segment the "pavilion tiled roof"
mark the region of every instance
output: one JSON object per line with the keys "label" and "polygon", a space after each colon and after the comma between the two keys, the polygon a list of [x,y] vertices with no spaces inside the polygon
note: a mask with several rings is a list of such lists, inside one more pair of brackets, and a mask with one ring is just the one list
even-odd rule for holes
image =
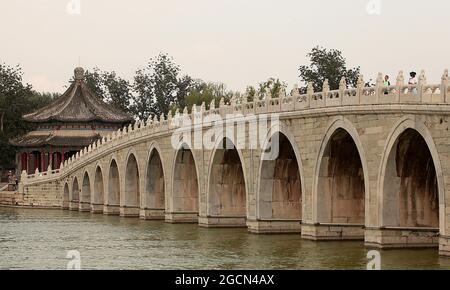
{"label": "pavilion tiled roof", "polygon": [[55,121],[64,122],[86,122],[97,121],[109,123],[128,123],[132,121],[132,117],[125,113],[104,102],[89,89],[84,81],[84,70],[81,68],[75,68],[75,79],[71,85],[62,96],[56,99],[53,103],[34,112],[23,116],[23,119],[28,122],[39,123]]}
{"label": "pavilion tiled roof", "polygon": [[47,146],[64,147],[74,147],[81,148],[87,146],[100,139],[102,136],[99,132],[88,130],[83,131],[79,130],[78,131],[74,130],[51,130],[47,131],[33,131],[19,137],[10,140],[10,144],[14,146],[21,147],[31,147],[35,148]]}

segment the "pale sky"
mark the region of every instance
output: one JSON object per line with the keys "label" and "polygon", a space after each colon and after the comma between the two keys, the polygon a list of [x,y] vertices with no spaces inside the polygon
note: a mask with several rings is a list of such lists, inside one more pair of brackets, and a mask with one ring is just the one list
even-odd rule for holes
{"label": "pale sky", "polygon": [[[98,67],[105,70],[115,70],[120,76],[131,80],[136,69],[145,66],[149,59],[161,52],[168,52],[182,68],[182,72],[203,80],[224,82],[231,90],[242,90],[249,84],[254,85],[272,76],[286,81],[291,86],[299,81],[298,66],[308,63],[305,54],[317,45],[342,50],[351,67],[360,65],[366,79],[375,78],[378,72],[388,73],[394,81],[399,70],[426,70],[429,83],[439,83],[444,69],[450,67],[450,2],[442,0],[379,0],[381,4],[380,15],[369,15],[366,8],[368,0],[138,0],[0,0],[0,61],[10,65],[20,64],[25,72],[25,80],[39,91],[62,92],[79,61],[84,68]],[[80,15],[68,13],[67,6],[70,1],[81,1]]]}

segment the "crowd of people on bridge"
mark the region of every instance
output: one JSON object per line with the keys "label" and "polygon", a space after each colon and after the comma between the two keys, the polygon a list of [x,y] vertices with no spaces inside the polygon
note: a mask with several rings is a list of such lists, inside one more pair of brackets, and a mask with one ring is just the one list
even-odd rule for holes
{"label": "crowd of people on bridge", "polygon": [[[410,72],[410,77],[408,83],[409,86],[415,86],[419,83],[418,82],[416,78],[417,74],[415,71],[411,71],[413,72]],[[385,75],[384,80],[384,84],[383,82],[384,87],[388,87],[391,86],[390,77],[389,75]],[[415,94],[417,93],[417,89],[416,88],[412,88],[412,92]],[[389,90],[385,89],[384,92],[385,95],[389,94]],[[408,92],[409,88],[404,91]]]}

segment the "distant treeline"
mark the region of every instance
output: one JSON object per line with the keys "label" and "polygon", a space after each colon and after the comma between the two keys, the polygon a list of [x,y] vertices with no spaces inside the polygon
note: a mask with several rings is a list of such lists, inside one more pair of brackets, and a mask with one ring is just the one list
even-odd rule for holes
{"label": "distant treeline", "polygon": [[[217,106],[221,98],[228,102],[232,97],[241,98],[246,97],[247,101],[251,101],[255,98],[262,98],[268,90],[272,96],[278,96],[282,90],[286,88],[286,83],[274,77],[260,83],[256,86],[247,86],[244,96],[230,90],[223,83],[206,81],[187,75],[181,75],[180,68],[169,55],[162,53],[149,61],[146,66],[136,71],[131,81],[121,77],[114,71],[105,71],[96,67],[85,71],[85,81],[90,88],[97,96],[113,106],[130,114],[137,120],[145,120],[153,116],[167,115],[169,111],[188,107],[189,111],[194,104],[200,106],[204,101],[207,107],[214,100]],[[10,139],[23,134],[32,129],[31,125],[22,120],[22,115],[36,110],[50,103],[60,95],[56,93],[43,93],[35,91],[31,84],[23,84],[23,72],[20,66],[11,66],[0,63],[0,153],[0,169],[13,168],[14,162],[15,148],[9,145]],[[310,64],[299,66],[299,75],[302,91],[306,91],[307,83],[311,82],[315,90],[320,90],[324,80],[328,78],[330,89],[337,89],[341,78],[345,76],[350,87],[356,85],[360,67],[347,70],[346,61],[339,50],[316,47],[307,56],[310,60]]]}

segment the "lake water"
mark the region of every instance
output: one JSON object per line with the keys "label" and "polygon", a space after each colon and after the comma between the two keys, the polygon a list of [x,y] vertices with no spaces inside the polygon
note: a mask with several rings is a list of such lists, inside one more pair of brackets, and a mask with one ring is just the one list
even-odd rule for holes
{"label": "lake water", "polygon": [[[0,207],[0,269],[65,269],[69,260],[65,258],[68,251],[77,250],[81,254],[81,269],[365,269],[368,261],[366,257],[368,250],[363,246],[363,242],[314,242],[302,240],[299,235],[251,235],[244,229],[207,229],[192,225],[179,225],[167,224],[161,221],[146,221],[130,218],[124,218],[58,210],[25,209]],[[450,259],[439,257],[437,249],[401,250],[381,251],[382,269],[450,269]]]}

